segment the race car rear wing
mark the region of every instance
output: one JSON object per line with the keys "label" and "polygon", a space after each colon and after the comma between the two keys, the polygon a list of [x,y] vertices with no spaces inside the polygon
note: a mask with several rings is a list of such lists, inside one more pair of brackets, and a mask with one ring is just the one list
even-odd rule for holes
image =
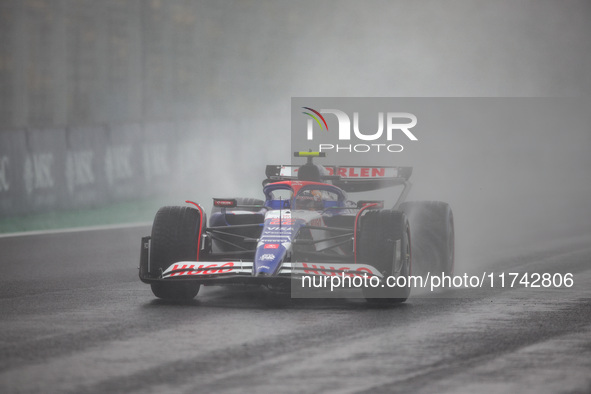
{"label": "race car rear wing", "polygon": [[[412,167],[374,166],[348,166],[324,165],[319,167],[321,180],[328,181],[347,192],[355,192],[370,191],[400,185],[406,185],[412,173]],[[266,183],[287,180],[298,180],[298,171],[301,166],[297,165],[266,165],[266,174],[267,178]]]}
{"label": "race car rear wing", "polygon": [[412,174],[412,167],[388,167],[384,166],[380,167],[358,166],[325,166],[330,174],[340,177],[332,182],[334,185],[348,192],[358,192],[375,190],[400,185],[405,185]]}

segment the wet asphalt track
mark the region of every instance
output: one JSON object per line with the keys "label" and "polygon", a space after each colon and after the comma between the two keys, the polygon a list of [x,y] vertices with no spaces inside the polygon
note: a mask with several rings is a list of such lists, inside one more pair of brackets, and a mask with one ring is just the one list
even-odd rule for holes
{"label": "wet asphalt track", "polygon": [[136,278],[140,236],[149,233],[148,227],[115,230],[0,238],[0,313],[0,392],[4,393],[205,392],[451,392],[524,393],[591,392],[591,241],[583,238],[537,252],[495,261],[495,267],[509,271],[574,272],[575,287],[552,293],[529,289],[470,291],[469,298],[426,299],[414,297],[406,304],[388,308],[369,307],[363,300],[294,300],[259,290],[202,289],[194,302],[179,306],[154,299],[149,289]]}

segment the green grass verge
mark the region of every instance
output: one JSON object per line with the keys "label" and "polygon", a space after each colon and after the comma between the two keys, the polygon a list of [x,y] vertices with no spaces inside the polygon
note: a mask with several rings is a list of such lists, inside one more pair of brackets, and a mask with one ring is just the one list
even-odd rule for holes
{"label": "green grass verge", "polygon": [[[116,203],[101,207],[67,211],[58,211],[14,217],[4,218],[0,218],[0,233],[8,233],[59,229],[91,226],[110,225],[141,222],[151,222],[158,208],[162,206],[171,204],[170,199],[156,198],[146,200]],[[180,201],[174,201],[173,204],[178,205]]]}

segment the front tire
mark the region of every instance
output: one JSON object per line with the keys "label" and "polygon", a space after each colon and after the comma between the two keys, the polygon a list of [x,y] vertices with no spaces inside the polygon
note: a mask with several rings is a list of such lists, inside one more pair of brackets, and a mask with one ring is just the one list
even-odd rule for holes
{"label": "front tire", "polygon": [[[152,229],[150,255],[150,270],[152,276],[158,276],[172,264],[179,261],[197,261],[197,256],[199,245],[199,233],[202,228],[205,219],[201,217],[200,213],[197,209],[190,207],[167,206],[159,209],[155,217]],[[194,299],[201,286],[192,282],[175,281],[167,282],[162,281],[151,284],[153,294],[158,298],[178,301]]]}
{"label": "front tire", "polygon": [[[357,248],[358,261],[376,267],[384,276],[384,280],[376,287],[363,287],[364,296],[368,302],[385,304],[400,303],[406,301],[410,294],[410,287],[409,278],[411,267],[411,241],[409,224],[405,214],[399,211],[381,210],[370,210],[360,218],[360,230]],[[404,286],[400,287],[389,287],[385,281],[389,277],[393,277]],[[406,280],[399,280],[402,276]]]}

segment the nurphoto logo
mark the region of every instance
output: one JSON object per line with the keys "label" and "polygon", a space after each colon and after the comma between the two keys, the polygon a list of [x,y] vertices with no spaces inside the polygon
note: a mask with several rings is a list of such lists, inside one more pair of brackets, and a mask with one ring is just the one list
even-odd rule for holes
{"label": "nurphoto logo", "polygon": [[[404,148],[401,144],[391,143],[394,137],[403,135],[412,141],[418,141],[417,137],[409,130],[417,125],[417,118],[414,114],[405,112],[387,112],[384,117],[384,112],[378,112],[378,124],[377,131],[360,130],[359,112],[353,112],[353,127],[351,127],[351,120],[348,114],[338,109],[322,109],[318,110],[308,107],[302,107],[305,111],[301,112],[308,116],[306,133],[308,142],[314,140],[314,127],[318,128],[322,131],[330,133],[327,121],[323,114],[335,115],[338,126],[336,134],[332,136],[340,141],[377,141],[376,143],[340,144],[319,143],[318,151],[322,152],[331,151],[337,152],[342,151],[364,153],[372,151],[377,152],[385,151],[393,153],[402,152]],[[380,144],[378,141],[386,141]]]}

